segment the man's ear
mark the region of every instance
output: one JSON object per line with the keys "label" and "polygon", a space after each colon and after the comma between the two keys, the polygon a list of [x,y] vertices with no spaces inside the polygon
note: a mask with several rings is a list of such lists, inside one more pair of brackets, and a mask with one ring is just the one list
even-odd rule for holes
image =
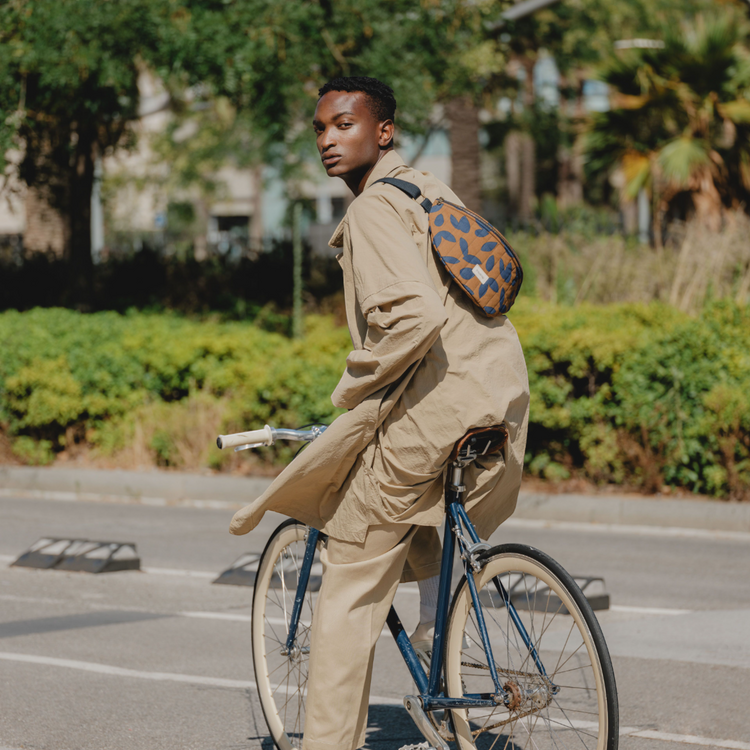
{"label": "man's ear", "polygon": [[393,140],[395,132],[395,127],[392,120],[386,120],[380,124],[380,129],[379,133],[378,144],[381,149],[391,147],[393,144]]}

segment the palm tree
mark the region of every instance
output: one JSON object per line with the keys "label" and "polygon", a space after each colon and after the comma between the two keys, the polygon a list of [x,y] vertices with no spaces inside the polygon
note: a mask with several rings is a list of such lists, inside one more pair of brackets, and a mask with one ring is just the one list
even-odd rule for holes
{"label": "palm tree", "polygon": [[662,221],[672,201],[682,192],[691,197],[696,216],[711,227],[719,228],[723,209],[749,205],[750,191],[750,51],[742,44],[747,37],[747,22],[737,12],[727,9],[724,13],[697,17],[692,23],[681,28],[663,30],[663,47],[632,50],[613,58],[598,74],[613,89],[612,110],[593,116],[585,137],[589,171],[621,169],[624,176],[626,196],[633,199],[642,188],[651,195],[653,207],[653,228],[656,245],[661,243]]}

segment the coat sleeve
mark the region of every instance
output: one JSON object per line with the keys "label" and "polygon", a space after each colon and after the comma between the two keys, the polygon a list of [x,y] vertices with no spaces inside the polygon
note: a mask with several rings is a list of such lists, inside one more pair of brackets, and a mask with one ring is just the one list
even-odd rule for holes
{"label": "coat sleeve", "polygon": [[361,195],[350,208],[348,218],[355,294],[359,308],[367,324],[364,346],[351,352],[347,358],[346,369],[332,397],[333,405],[350,409],[378,390],[398,380],[412,364],[422,358],[437,340],[447,320],[446,311],[432,281],[421,253],[399,211],[386,197],[374,192]]}

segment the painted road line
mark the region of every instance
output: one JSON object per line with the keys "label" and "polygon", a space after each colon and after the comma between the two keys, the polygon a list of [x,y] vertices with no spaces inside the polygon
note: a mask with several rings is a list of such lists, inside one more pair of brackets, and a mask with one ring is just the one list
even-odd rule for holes
{"label": "painted road line", "polygon": [[[243,622],[251,622],[253,618],[249,615],[244,615],[231,613],[192,611],[177,612],[178,616],[200,619],[206,619]],[[267,618],[270,623],[282,625],[287,623],[280,618]]]}
{"label": "painted road line", "polygon": [[29,603],[58,604],[69,604],[71,600],[42,597],[23,596],[10,594],[0,594],[0,601],[11,601]]}
{"label": "painted road line", "polygon": [[[154,567],[149,566],[141,568],[141,572],[144,572],[153,575],[173,576],[206,579],[215,579],[219,574],[214,572]],[[10,555],[0,554],[0,563],[12,563],[17,559],[18,555]],[[123,571],[129,574],[132,571]]]}
{"label": "painted road line", "polygon": [[211,572],[181,569],[159,568],[149,567],[140,569],[144,572],[153,575],[176,576],[205,579],[215,579],[220,574]]}
{"label": "painted road line", "polygon": [[[7,652],[0,652],[1,660],[60,667],[113,676],[127,677],[157,681],[202,685],[216,687],[242,689],[258,689],[254,681],[235,680],[177,673],[155,672],[148,672],[95,663],[26,654]],[[647,730],[641,730],[635,727],[622,727],[619,735],[694,745],[716,747],[728,750],[750,750],[750,743],[733,740],[716,739],[690,735],[683,735]],[[400,706],[404,703],[401,699],[379,696],[371,696],[371,704]],[[586,728],[587,722],[575,722],[576,728]]]}
{"label": "painted road line", "polygon": [[117,495],[111,494],[40,490],[8,488],[0,488],[0,498],[49,500],[67,502],[90,502],[114,504],[131,504],[162,507],[184,507],[204,509],[235,510],[243,507],[242,502],[205,499],[187,499],[183,498],[176,500],[158,497],[135,495]]}
{"label": "painted road line", "polygon": [[249,689],[256,689],[255,682],[175,673],[159,672],[147,672],[103,664],[36,655],[7,652],[0,652],[0,659],[10,661],[58,667],[113,676],[128,677],[158,681],[177,682],[227,688]]}
{"label": "painted road line", "polygon": [[604,533],[643,536],[695,538],[717,540],[727,540],[743,542],[750,542],[750,532],[741,532],[679,527],[652,526],[587,522],[557,521],[550,520],[511,518],[504,522],[500,529],[500,534],[503,527],[558,530],[564,531]]}
{"label": "painted road line", "polygon": [[660,608],[622,605],[610,605],[609,610],[614,612],[618,612],[640,614],[660,616],[673,616],[691,614],[693,610],[684,609]]}
{"label": "painted road line", "polygon": [[[9,652],[0,652],[0,660],[57,667],[112,676],[126,677],[156,681],[199,685],[224,688],[245,689],[257,690],[257,685],[254,681],[238,680],[164,672],[149,672],[119,667],[103,664],[28,654]],[[403,700],[379,696],[371,696],[370,700],[371,704],[384,705],[403,705]]]}
{"label": "painted road line", "polygon": [[716,739],[691,735],[684,735],[648,730],[641,730],[627,734],[631,737],[664,741],[685,744],[721,748],[725,748],[728,750],[750,750],[750,742],[745,742],[736,740],[720,739]]}
{"label": "painted road line", "polygon": [[[257,689],[257,685],[252,681],[239,680],[163,672],[146,672],[96,663],[27,654],[8,652],[0,652],[0,660],[60,667],[113,676],[126,677],[156,681],[202,685],[214,687],[241,689]],[[734,740],[716,739],[690,735],[683,735],[647,730],[640,730],[634,727],[622,727],[619,733],[624,736],[733,750],[750,750],[750,743]],[[380,696],[371,696],[370,704],[401,706],[404,702],[400,699]],[[585,728],[586,722],[575,722],[576,728]]]}
{"label": "painted road line", "polygon": [[[243,615],[232,613],[208,612],[196,612],[186,611],[177,613],[179,616],[198,619],[207,619],[225,621],[231,621],[247,623],[251,623],[253,618],[249,615]],[[275,625],[287,627],[289,623],[282,618],[267,617],[266,620],[270,625]],[[386,625],[381,632],[381,637],[387,636],[391,636],[390,631]],[[300,624],[307,627],[311,627],[311,622],[301,620]]]}

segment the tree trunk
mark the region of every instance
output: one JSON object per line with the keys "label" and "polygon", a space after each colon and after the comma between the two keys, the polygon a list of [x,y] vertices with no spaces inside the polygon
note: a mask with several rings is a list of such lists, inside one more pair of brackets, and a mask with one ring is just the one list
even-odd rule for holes
{"label": "tree trunk", "polygon": [[[25,132],[26,152],[20,166],[19,176],[26,184],[25,206],[26,224],[23,236],[23,244],[25,251],[35,253],[50,253],[59,258],[64,257],[70,238],[64,199],[68,192],[67,171],[59,168],[57,163],[60,155],[59,145],[52,136],[46,133],[37,134]],[[67,144],[69,133],[64,132],[60,135]]]}
{"label": "tree trunk", "polygon": [[[535,143],[530,133],[522,133],[521,138],[521,171],[519,205],[519,217],[522,222],[529,222],[532,217],[535,195],[535,172],[536,168],[535,151]],[[535,98],[533,76],[534,60],[525,56],[521,61],[525,71],[524,87],[523,91],[524,97],[524,109],[530,114],[534,105]]]}
{"label": "tree trunk", "polygon": [[511,131],[506,138],[504,144],[506,167],[506,176],[509,201],[509,208],[512,213],[517,214],[519,209],[520,199],[521,173],[521,158],[522,134],[517,131]]}
{"label": "tree trunk", "polygon": [[251,173],[252,195],[252,215],[250,219],[250,245],[253,252],[258,253],[262,251],[264,231],[262,211],[263,207],[263,166],[259,165],[252,168]]}
{"label": "tree trunk", "polygon": [[47,252],[62,258],[69,240],[67,223],[59,210],[51,205],[49,193],[43,187],[28,186],[26,190],[25,203],[26,224],[23,236],[23,246],[28,253]]}
{"label": "tree trunk", "polygon": [[70,273],[70,292],[74,303],[86,305],[90,303],[93,266],[91,248],[91,201],[95,175],[94,142],[93,134],[80,131],[70,169],[70,186],[68,206],[68,218],[70,225],[70,240],[64,256],[68,262]]}
{"label": "tree trunk", "polygon": [[582,203],[583,199],[583,157],[577,144],[572,149],[564,146],[558,148],[558,183],[557,187],[558,205],[562,209]]}
{"label": "tree trunk", "polygon": [[481,178],[478,110],[470,96],[463,96],[450,100],[446,106],[446,112],[450,127],[451,163],[451,188],[468,208],[481,213]]}
{"label": "tree trunk", "polygon": [[530,221],[532,217],[535,199],[535,144],[531,135],[525,133],[521,135],[521,171],[519,205],[519,217],[521,221],[526,223]]}

